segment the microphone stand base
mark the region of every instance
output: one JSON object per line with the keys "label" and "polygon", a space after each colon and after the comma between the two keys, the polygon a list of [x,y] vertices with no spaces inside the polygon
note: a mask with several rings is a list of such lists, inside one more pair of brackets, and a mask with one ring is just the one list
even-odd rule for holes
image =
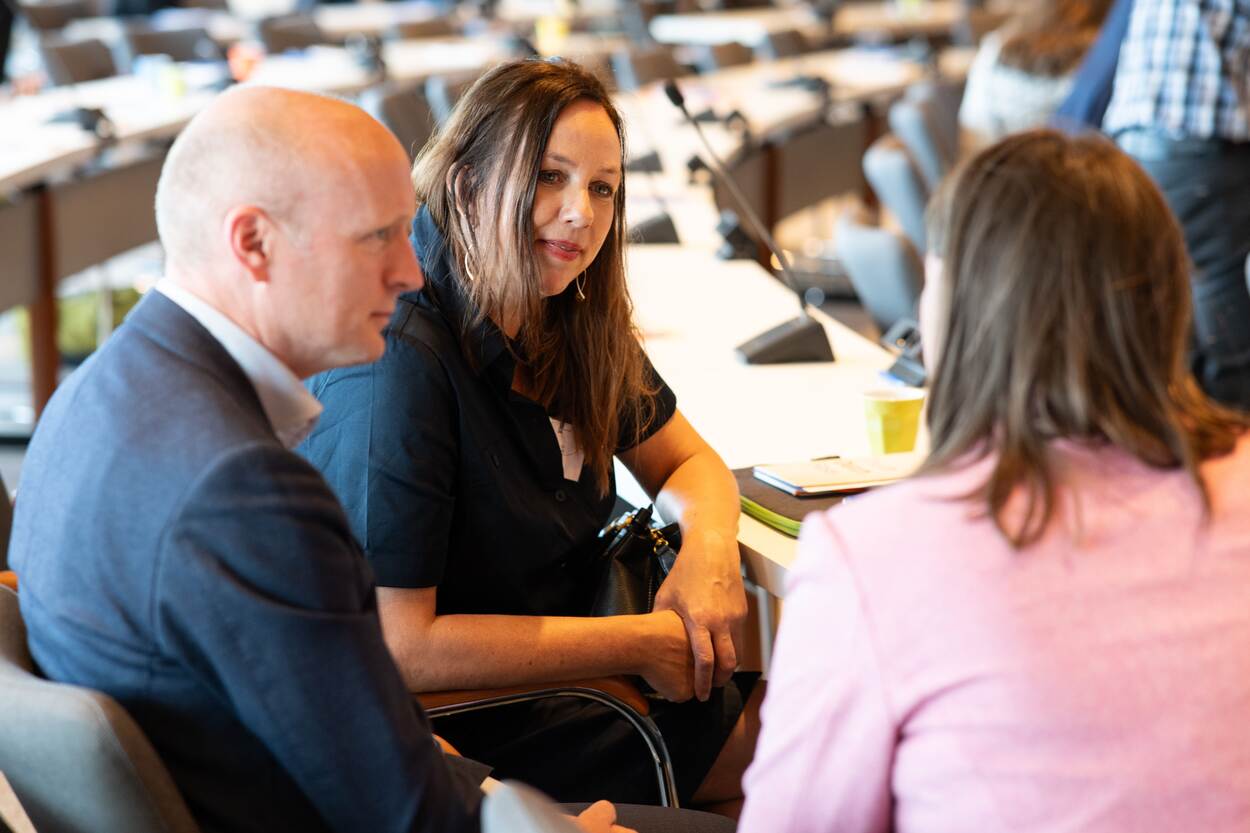
{"label": "microphone stand base", "polygon": [[748,364],[769,364],[811,362],[834,362],[833,351],[823,326],[810,316],[805,314],[785,322],[739,345],[735,350],[740,360]]}

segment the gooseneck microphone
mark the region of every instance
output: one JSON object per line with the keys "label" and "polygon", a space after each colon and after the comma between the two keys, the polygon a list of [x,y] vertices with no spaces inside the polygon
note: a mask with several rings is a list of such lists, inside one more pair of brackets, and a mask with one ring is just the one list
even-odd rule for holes
{"label": "gooseneck microphone", "polygon": [[725,185],[757,239],[768,249],[779,265],[783,282],[797,297],[800,307],[800,315],[769,330],[738,346],[735,351],[744,362],[751,364],[834,361],[833,352],[823,326],[808,314],[808,304],[791,269],[787,255],[778,245],[761,219],[752,208],[736,183],[726,170],[697,121],[686,108],[684,97],[675,81],[669,80],[663,85],[666,96],[694,129],[708,155],[709,169],[718,182]]}

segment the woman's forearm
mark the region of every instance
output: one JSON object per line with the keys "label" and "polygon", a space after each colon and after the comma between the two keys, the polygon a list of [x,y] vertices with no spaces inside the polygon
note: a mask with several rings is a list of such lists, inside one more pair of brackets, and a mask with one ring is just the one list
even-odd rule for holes
{"label": "woman's forearm", "polygon": [[736,540],[739,516],[739,501],[736,481],[719,456],[710,447],[687,458],[665,481],[656,499],[657,507],[663,517],[677,520],[684,535],[713,532],[727,536],[730,541]]}
{"label": "woman's forearm", "polygon": [[385,639],[409,689],[415,692],[501,687],[620,674],[638,674],[661,683],[655,687],[673,688],[688,661],[689,650],[680,618],[667,613],[599,618],[548,617],[460,614],[425,617],[410,615],[383,600],[384,590],[379,593]]}

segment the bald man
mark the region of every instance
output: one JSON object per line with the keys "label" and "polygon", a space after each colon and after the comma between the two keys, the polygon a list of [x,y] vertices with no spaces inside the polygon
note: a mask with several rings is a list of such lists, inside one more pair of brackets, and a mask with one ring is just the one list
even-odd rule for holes
{"label": "bald man", "polygon": [[227,92],[190,124],[169,152],[155,206],[168,274],[111,339],[58,390],[42,417],[25,460],[10,552],[33,656],[48,677],[105,691],[123,704],[152,740],[204,831],[477,831],[481,793],[452,773],[394,668],[380,631],[371,574],[336,500],[316,471],[288,449],[303,437],[321,410],[299,379],[338,365],[374,361],[383,351],[381,332],[400,292],[421,286],[421,275],[406,237],[415,207],[404,151],[385,129],[351,105],[310,95],[259,89]]}

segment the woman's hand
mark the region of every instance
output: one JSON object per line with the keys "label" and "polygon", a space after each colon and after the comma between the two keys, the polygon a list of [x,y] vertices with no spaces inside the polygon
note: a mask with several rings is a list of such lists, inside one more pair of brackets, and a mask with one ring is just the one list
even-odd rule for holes
{"label": "woman's hand", "polygon": [[747,610],[736,539],[716,530],[707,530],[684,536],[681,550],[672,570],[657,593],[654,609],[675,611],[684,622],[694,663],[693,693],[701,701],[707,700],[713,685],[724,685],[737,667],[742,638],[742,626]]}
{"label": "woman's hand", "polygon": [[645,615],[649,629],[642,646],[645,661],[640,674],[653,689],[667,700],[678,702],[689,700],[693,694],[694,669],[686,628],[680,616],[674,611],[664,610]]}

